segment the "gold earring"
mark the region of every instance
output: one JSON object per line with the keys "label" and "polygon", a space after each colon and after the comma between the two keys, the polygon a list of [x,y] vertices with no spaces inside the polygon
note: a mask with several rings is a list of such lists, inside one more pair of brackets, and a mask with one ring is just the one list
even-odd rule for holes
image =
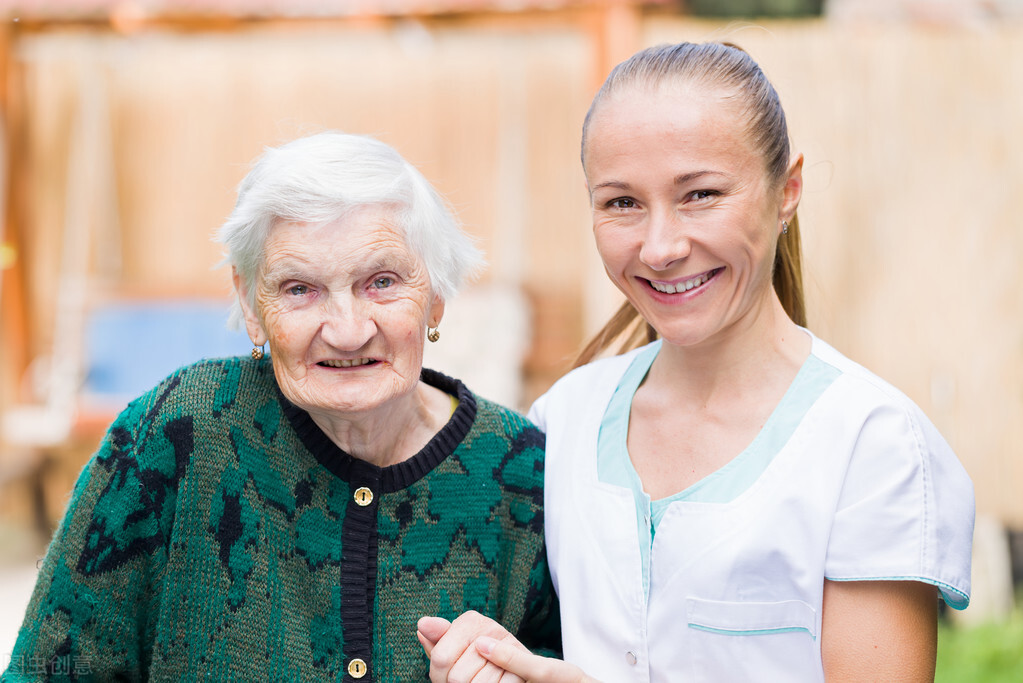
{"label": "gold earring", "polygon": [[251,352],[251,357],[255,360],[260,360],[265,356],[264,349],[260,346],[254,346]]}
{"label": "gold earring", "polygon": [[434,327],[436,328],[428,329],[428,333],[427,337],[430,342],[436,342],[440,339],[440,334],[438,328]]}
{"label": "gold earring", "polygon": [[782,223],[783,232],[783,236],[788,234],[788,229],[789,225],[788,222],[784,221]]}

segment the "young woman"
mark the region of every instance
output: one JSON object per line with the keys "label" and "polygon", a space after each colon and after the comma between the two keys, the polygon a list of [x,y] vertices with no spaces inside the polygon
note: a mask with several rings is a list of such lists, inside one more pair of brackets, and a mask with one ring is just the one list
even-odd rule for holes
{"label": "young woman", "polygon": [[[723,44],[682,44],[646,49],[615,68],[596,97],[584,123],[582,148],[596,243],[608,275],[629,300],[583,354],[583,363],[536,402],[530,415],[546,433],[545,520],[549,559],[560,600],[565,660],[608,681],[865,680],[933,680],[938,592],[955,609],[969,603],[973,497],[971,482],[949,447],[917,406],[895,389],[805,330],[797,211],[802,189],[802,155],[790,156],[785,117],[776,93],[755,62],[742,50]],[[504,633],[474,615],[464,615],[452,626],[428,618],[420,622],[421,639],[431,650],[433,680],[494,677],[502,667],[528,680],[580,680],[580,669],[528,654]],[[629,352],[593,361],[624,334]]]}

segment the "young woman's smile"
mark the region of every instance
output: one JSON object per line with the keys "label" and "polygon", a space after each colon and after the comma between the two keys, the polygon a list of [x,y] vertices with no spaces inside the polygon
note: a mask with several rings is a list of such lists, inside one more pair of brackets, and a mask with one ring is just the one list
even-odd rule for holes
{"label": "young woman's smile", "polygon": [[646,279],[647,284],[656,292],[665,296],[659,299],[666,303],[676,302],[702,294],[705,290],[704,286],[720,273],[722,269],[713,269],[693,276],[678,278],[670,281]]}

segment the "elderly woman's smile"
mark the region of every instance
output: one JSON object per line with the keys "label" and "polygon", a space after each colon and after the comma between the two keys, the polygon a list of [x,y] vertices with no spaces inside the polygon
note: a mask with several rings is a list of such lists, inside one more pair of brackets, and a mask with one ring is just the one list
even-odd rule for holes
{"label": "elderly woman's smile", "polygon": [[368,413],[386,407],[380,417],[391,418],[411,400],[419,384],[426,327],[439,324],[444,304],[433,292],[423,261],[410,251],[390,207],[373,205],[356,209],[340,219],[320,226],[302,222],[278,221],[270,230],[265,246],[265,260],[256,280],[255,310],[246,311],[246,322],[257,338],[268,340],[275,372],[281,390],[290,401],[317,417]]}
{"label": "elderly woman's smile", "polygon": [[328,360],[320,362],[319,365],[328,367],[343,368],[359,367],[367,364],[379,362],[369,358],[358,358],[360,359],[348,360]]}

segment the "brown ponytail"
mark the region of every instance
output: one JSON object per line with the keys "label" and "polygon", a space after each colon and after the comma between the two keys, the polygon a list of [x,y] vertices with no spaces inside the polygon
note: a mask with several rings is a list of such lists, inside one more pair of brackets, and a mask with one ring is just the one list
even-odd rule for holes
{"label": "brown ponytail", "polygon": [[619,309],[597,334],[591,339],[577,357],[573,364],[573,368],[589,363],[613,345],[616,340],[623,338],[616,353],[620,354],[653,341],[659,337],[653,327],[642,318],[630,302],[625,301]]}
{"label": "brown ponytail", "polygon": [[788,225],[787,234],[781,235],[778,241],[774,263],[773,286],[784,309],[793,322],[803,327],[807,325],[801,258],[801,243],[798,218],[795,213]]}

